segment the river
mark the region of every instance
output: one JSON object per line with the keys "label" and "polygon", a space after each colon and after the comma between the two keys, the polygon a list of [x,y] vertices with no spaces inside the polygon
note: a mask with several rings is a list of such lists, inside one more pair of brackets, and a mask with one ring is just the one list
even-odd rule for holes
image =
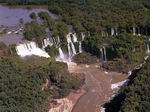
{"label": "river", "polygon": [[2,26],[2,25],[10,27],[11,26],[15,26],[19,24],[19,20],[22,19],[23,19],[24,22],[27,23],[25,22],[30,22],[31,20],[32,19],[28,16],[33,12],[35,12],[37,14],[39,12],[44,11],[48,12],[50,16],[54,19],[56,19],[59,17],[56,15],[51,13],[46,9],[39,7],[39,8],[37,7],[30,9],[18,7],[14,8],[16,7],[1,6],[0,4],[0,26]]}
{"label": "river", "polygon": [[80,97],[78,101],[75,105],[72,111],[73,112],[100,112],[101,105],[103,104],[110,99],[110,98],[114,93],[114,91],[111,87],[112,83],[116,83],[124,80],[128,77],[124,74],[113,72],[108,72],[108,73],[104,71],[105,70],[99,68],[99,64],[94,64],[92,65],[88,65],[90,66],[84,65],[78,65],[72,72],[80,73],[84,73],[85,75],[85,83],[84,88],[86,91],[86,93],[82,96]]}

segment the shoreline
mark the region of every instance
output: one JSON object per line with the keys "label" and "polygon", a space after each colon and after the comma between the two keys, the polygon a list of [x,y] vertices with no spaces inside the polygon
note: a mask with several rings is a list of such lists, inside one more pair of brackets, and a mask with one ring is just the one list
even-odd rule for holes
{"label": "shoreline", "polygon": [[78,101],[86,92],[83,87],[82,85],[78,90],[73,90],[73,91],[69,93],[70,94],[65,97],[60,99],[54,99],[52,102],[51,100],[49,111],[47,112],[72,112],[72,111],[74,107]]}
{"label": "shoreline", "polygon": [[[87,90],[85,94],[80,97],[74,106],[71,112],[85,112],[83,111],[90,112],[100,112],[97,110],[100,110],[101,106],[109,100],[112,95],[113,95],[116,90],[117,89],[113,90],[111,89],[111,85],[115,82],[117,83],[124,80],[124,78],[125,80],[127,75],[119,73],[113,72],[108,72],[108,74],[105,70],[98,68],[99,64],[94,64],[90,65],[78,65],[74,71],[71,72],[84,72],[86,80],[85,79],[84,89]],[[116,75],[120,78],[112,77]]]}
{"label": "shoreline", "polygon": [[48,9],[48,6],[46,5],[9,5],[5,3],[0,3],[0,6],[5,6],[11,8],[21,8],[30,9],[28,10],[35,8],[39,8]]}

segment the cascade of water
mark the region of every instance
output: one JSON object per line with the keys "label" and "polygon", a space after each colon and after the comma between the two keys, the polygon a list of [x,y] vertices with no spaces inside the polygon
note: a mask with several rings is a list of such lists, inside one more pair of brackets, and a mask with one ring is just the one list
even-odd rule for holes
{"label": "cascade of water", "polygon": [[58,35],[58,45],[60,42],[60,37]]}
{"label": "cascade of water", "polygon": [[52,46],[54,42],[53,41],[53,37],[49,37],[50,45],[51,46]]}
{"label": "cascade of water", "polygon": [[84,40],[85,36],[85,34],[83,33],[81,33],[82,41]]}
{"label": "cascade of water", "polygon": [[136,29],[137,28],[133,27],[133,33],[134,37],[136,34]]}
{"label": "cascade of water", "polygon": [[34,42],[27,42],[29,43],[20,44],[16,46],[16,51],[18,55],[22,57],[34,55],[38,56],[43,57],[49,58],[50,56],[43,50],[37,47],[36,43]]}
{"label": "cascade of water", "polygon": [[61,59],[65,59],[65,56],[61,48],[62,47],[59,47],[59,51],[60,57]]}
{"label": "cascade of water", "polygon": [[27,45],[26,43],[24,47],[28,49],[29,50],[30,50],[30,46],[27,42]]}
{"label": "cascade of water", "polygon": [[43,42],[43,47],[45,48],[47,45],[47,39],[44,39]]}
{"label": "cascade of water", "polygon": [[72,54],[70,44],[68,42],[68,48],[69,58],[71,58]]}
{"label": "cascade of water", "polygon": [[103,62],[103,49],[101,48],[100,47],[101,59]]}
{"label": "cascade of water", "polygon": [[111,28],[111,36],[114,36],[115,30],[114,32],[114,28]]}
{"label": "cascade of water", "polygon": [[150,53],[149,43],[148,45],[147,43],[147,53]]}
{"label": "cascade of water", "polygon": [[73,54],[74,56],[76,54],[76,50],[74,45],[72,41],[71,43],[71,46]]}
{"label": "cascade of water", "polygon": [[67,36],[67,43],[71,43],[71,39],[70,32]]}
{"label": "cascade of water", "polygon": [[79,41],[79,53],[82,53],[82,43],[83,42]]}
{"label": "cascade of water", "polygon": [[75,32],[72,36],[73,36],[73,42],[78,42],[77,37]]}
{"label": "cascade of water", "polygon": [[[76,54],[76,50],[74,45],[71,39],[70,33],[71,34],[70,32],[67,36],[68,47],[69,57],[71,56],[71,51],[71,49],[73,54],[72,55],[75,55]],[[71,48],[70,46],[71,43]]]}
{"label": "cascade of water", "polygon": [[104,48],[103,46],[104,54],[104,61],[107,61],[106,50],[105,46]]}
{"label": "cascade of water", "polygon": [[52,37],[53,43],[55,46],[57,43],[55,37]]}
{"label": "cascade of water", "polygon": [[116,26],[115,31],[116,35],[118,35],[118,28]]}

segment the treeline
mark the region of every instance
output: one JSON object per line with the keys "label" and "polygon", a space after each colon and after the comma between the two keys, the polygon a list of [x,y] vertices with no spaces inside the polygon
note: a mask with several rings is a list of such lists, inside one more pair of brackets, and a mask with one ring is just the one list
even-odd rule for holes
{"label": "treeline", "polygon": [[67,95],[72,89],[76,89],[80,86],[81,82],[81,81],[78,77],[71,75],[68,71],[67,65],[63,63],[55,62],[51,61],[48,59],[39,58],[35,57],[33,58],[29,57],[23,60],[16,57],[8,58],[4,57],[0,59],[0,108],[0,112],[30,112],[46,112],[49,107],[49,102],[54,98],[61,98]]}
{"label": "treeline", "polygon": [[48,0],[0,0],[0,3],[6,3],[8,5],[34,5],[32,4],[37,5],[42,5],[46,4]]}
{"label": "treeline", "polygon": [[113,38],[109,36],[110,37],[105,38],[105,39],[100,36],[87,36],[82,46],[83,46],[84,51],[89,52],[92,54],[96,55],[99,59],[102,59],[101,52],[101,50],[100,49],[104,47],[106,48],[106,53],[107,61],[108,61],[104,67],[108,69],[108,70],[115,71],[123,71],[127,72],[128,70],[128,69],[132,68],[142,62],[144,58],[146,47],[145,48],[146,44],[147,39],[143,37],[144,38],[139,38],[138,36],[134,36],[131,34],[123,33],[117,36],[114,36]]}
{"label": "treeline", "polygon": [[49,6],[49,10],[57,14],[60,14],[63,18],[61,19],[67,23],[67,24],[72,25],[76,31],[77,32],[82,32],[86,30],[91,32],[94,33],[99,33],[104,36],[108,34],[110,34],[114,35],[125,31],[126,32],[139,34],[146,35],[150,35],[150,21],[149,23],[150,15],[150,2],[147,0],[127,0],[129,1],[123,0],[106,0],[108,1],[100,0],[75,0],[77,1],[71,0],[4,0],[6,1],[2,0],[0,1],[12,5],[45,5]]}
{"label": "treeline", "polygon": [[138,74],[137,72],[137,76],[134,80],[132,84],[123,90],[123,93],[124,91],[126,97],[124,102],[123,103],[120,111],[123,112],[149,112],[150,110],[150,82],[149,84],[150,76],[150,59],[147,63],[142,69]]}
{"label": "treeline", "polygon": [[[93,54],[100,58],[101,53],[99,48],[106,47],[107,54],[107,58],[115,63],[110,62],[110,66],[118,66],[126,64],[126,65],[131,64],[135,65],[141,62],[144,56],[146,48],[144,44],[149,44],[146,37],[150,35],[150,16],[149,1],[145,0],[134,0],[136,1],[131,0],[127,1],[123,0],[118,1],[116,0],[110,0],[106,1],[100,0],[99,1],[95,0],[75,0],[77,1],[69,0],[51,0],[49,1],[47,0],[48,10],[56,14],[60,17],[58,20],[54,20],[49,16],[47,12],[41,12],[37,15],[44,21],[44,26],[50,30],[52,34],[52,36],[57,38],[59,36],[62,44],[63,44],[65,51],[66,49],[65,43],[66,41],[65,35],[69,32],[67,25],[71,25],[77,34],[79,40],[81,37],[81,32],[84,32],[86,36],[85,40],[82,46],[84,50]],[[52,49],[51,47],[46,50]],[[126,68],[125,66],[120,68]],[[142,37],[143,38],[139,38],[139,36]],[[29,31],[30,33],[30,28]],[[34,29],[37,30],[39,29]]]}

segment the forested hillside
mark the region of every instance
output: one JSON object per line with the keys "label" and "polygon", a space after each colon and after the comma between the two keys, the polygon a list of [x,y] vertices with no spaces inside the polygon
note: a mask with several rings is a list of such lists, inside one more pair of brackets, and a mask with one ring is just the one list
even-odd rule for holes
{"label": "forested hillside", "polygon": [[[25,24],[24,33],[25,39],[35,41],[40,44],[45,37],[45,28],[49,30],[56,39],[59,35],[61,43],[60,45],[64,51],[67,51],[67,45],[66,36],[69,32],[68,26],[72,26],[75,33],[76,31],[79,40],[81,40],[81,33],[85,33],[85,38],[82,43],[83,50],[92,54],[81,54],[73,58],[79,63],[89,63],[97,62],[97,58],[91,56],[93,55],[99,58],[101,57],[101,48],[106,49],[107,63],[109,65],[108,69],[120,71],[126,70],[127,71],[144,60],[144,57],[147,52],[147,45],[150,45],[149,37],[150,35],[150,0],[0,0],[0,4],[15,6],[17,5],[30,7],[31,9],[33,5],[42,6],[40,5],[47,6],[49,11],[57,15],[58,19],[55,20],[50,17],[47,12],[41,12],[36,15],[33,13],[29,16],[32,18],[32,22]],[[48,60],[32,59],[26,62],[15,57],[11,58],[6,58],[13,49],[8,49],[5,45],[1,45],[0,50],[3,57],[0,60],[0,112],[20,112],[24,109],[24,112],[45,112],[45,106],[48,107],[47,104],[48,97],[53,98],[59,98],[68,94],[71,89],[75,89],[79,87],[82,81],[77,77],[72,76],[68,71],[66,64]],[[150,77],[149,75],[150,60],[147,63],[134,80],[133,84],[122,91],[126,98],[120,111],[125,112],[150,112],[149,86],[150,87],[149,81]],[[45,49],[52,57],[56,57],[58,53],[58,49],[54,46],[49,46]],[[42,24],[38,22],[37,17],[42,20]],[[42,84],[47,84],[43,89]],[[82,58],[88,59],[84,61]],[[93,58],[92,62],[89,58]]]}
{"label": "forested hillside", "polygon": [[[32,40],[36,37],[36,41],[40,44],[42,39],[45,38],[45,33],[43,29],[48,28],[51,32],[53,37],[60,37],[61,42],[61,46],[65,52],[67,51],[66,37],[69,31],[68,25],[71,25],[76,33],[78,34],[78,40],[81,40],[81,32],[85,33],[86,37],[84,41],[82,46],[86,52],[89,52],[95,55],[99,58],[101,54],[100,49],[105,47],[107,52],[107,60],[110,61],[109,65],[113,66],[118,66],[123,69],[128,65],[134,66],[139,63],[143,61],[144,56],[146,47],[149,43],[147,38],[150,34],[150,21],[149,23],[150,17],[150,2],[147,0],[127,0],[129,1],[123,0],[106,0],[108,1],[100,0],[75,0],[77,1],[71,0],[30,0],[4,0],[6,1],[1,0],[1,2],[10,5],[23,5],[32,8],[32,5],[44,5],[48,6],[49,11],[55,14],[59,17],[57,20],[53,20],[48,14],[47,12],[40,12],[38,15],[32,14],[29,16],[34,20],[30,23],[26,24],[24,35],[27,40]],[[51,56],[56,56],[58,50],[53,46],[46,49]],[[40,25],[36,22],[38,16],[43,21],[43,25]],[[114,67],[109,68],[113,71]],[[49,51],[55,51],[54,52]]]}
{"label": "forested hillside", "polygon": [[137,75],[137,76],[134,80],[134,81],[129,87],[125,88],[124,92],[126,96],[124,103],[123,101],[123,106],[122,106],[120,111],[123,112],[149,112],[150,110],[150,81],[149,83],[150,77],[150,59],[147,63]]}
{"label": "forested hillside", "polygon": [[150,92],[150,85],[149,81],[150,77],[150,58],[144,66],[143,66],[141,70],[137,70],[141,72],[139,72],[132,75],[134,75],[138,76],[133,79],[132,77],[132,79],[127,87],[123,87],[115,97],[109,102],[105,104],[106,110],[106,112],[149,112],[150,110]]}
{"label": "forested hillside", "polygon": [[14,58],[1,58],[0,61],[0,112],[44,112],[48,111],[50,101],[54,98],[60,98],[65,96],[73,89],[77,89],[80,85],[81,82],[79,78],[69,74],[66,64],[57,62],[53,62],[47,59],[37,58],[38,57],[33,58],[29,58],[24,60],[18,58],[12,57]]}

